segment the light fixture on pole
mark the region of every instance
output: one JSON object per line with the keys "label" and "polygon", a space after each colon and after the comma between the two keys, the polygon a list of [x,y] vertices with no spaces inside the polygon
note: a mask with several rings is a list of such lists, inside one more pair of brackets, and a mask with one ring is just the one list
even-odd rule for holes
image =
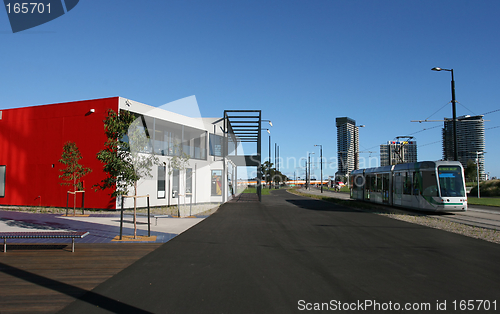
{"label": "light fixture on pole", "polygon": [[273,127],[272,121],[270,120],[260,120],[263,121],[268,122],[271,127]]}
{"label": "light fixture on pole", "polygon": [[437,67],[435,67],[430,70],[437,71],[447,71],[451,72],[451,80],[452,98],[452,102],[453,124],[453,130],[454,156],[454,160],[458,162],[458,154],[457,135],[456,114],[456,106],[455,89],[455,85],[453,69],[445,69]]}
{"label": "light fixture on pole", "polygon": [[315,146],[320,146],[320,161],[321,173],[320,175],[321,193],[323,193],[323,180],[322,163],[322,145],[320,144],[316,145],[313,146],[317,147]]}

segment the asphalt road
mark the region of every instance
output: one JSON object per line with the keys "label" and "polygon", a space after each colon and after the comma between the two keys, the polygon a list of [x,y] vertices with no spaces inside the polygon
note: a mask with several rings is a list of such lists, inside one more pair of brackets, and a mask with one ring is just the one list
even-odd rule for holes
{"label": "asphalt road", "polygon": [[[500,245],[396,220],[290,194],[283,190],[276,190],[269,196],[263,196],[263,203],[227,203],[211,216],[154,251],[99,286],[83,298],[69,305],[62,313],[131,312],[182,313],[301,313],[323,308],[324,312],[345,308],[367,312],[378,308],[388,310],[408,306],[421,312],[453,312],[469,300],[487,300],[491,309],[500,307]],[[487,303],[474,302],[464,305],[484,308]]]}

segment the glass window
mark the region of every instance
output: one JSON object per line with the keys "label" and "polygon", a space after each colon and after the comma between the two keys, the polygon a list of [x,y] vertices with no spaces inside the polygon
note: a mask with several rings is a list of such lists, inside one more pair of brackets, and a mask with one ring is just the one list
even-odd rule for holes
{"label": "glass window", "polygon": [[398,195],[402,194],[402,178],[401,173],[395,173],[394,176],[394,194]]}
{"label": "glass window", "polygon": [[164,199],[166,194],[166,166],[158,166],[158,173],[157,192],[157,198],[160,199]]}
{"label": "glass window", "polygon": [[148,117],[143,115],[134,114],[136,118],[130,126],[128,130],[128,136],[126,137],[132,150],[134,150],[145,153],[152,153],[152,146],[151,148],[152,141],[152,134],[153,118]]}
{"label": "glass window", "polygon": [[174,169],[173,172],[172,193],[172,198],[177,198],[179,193],[179,171],[178,169]]}
{"label": "glass window", "polygon": [[422,174],[422,186],[423,190],[422,195],[424,196],[433,197],[437,197],[438,195],[438,191],[437,184],[436,175],[434,171],[423,171]]}
{"label": "glass window", "polygon": [[156,155],[157,154],[165,156],[179,156],[181,151],[182,133],[182,125],[177,124],[162,120],[158,119],[155,119],[155,132],[154,137],[155,141],[154,146]]}
{"label": "glass window", "polygon": [[381,192],[382,190],[382,182],[383,184],[382,176],[384,175],[380,174],[378,174],[376,175],[377,179],[377,186],[376,190],[377,192]]}
{"label": "glass window", "polygon": [[5,181],[6,167],[7,166],[3,165],[1,166],[0,167],[0,197],[5,197]]}
{"label": "glass window", "polygon": [[233,165],[230,163],[228,163],[227,168],[227,184],[228,188],[227,195],[230,196],[234,194],[233,187],[233,182],[232,184],[233,176]]}
{"label": "glass window", "polygon": [[405,172],[404,174],[403,183],[403,194],[409,195],[413,194],[411,192],[412,184],[411,179],[411,175],[409,172]]}
{"label": "glass window", "polygon": [[421,183],[421,173],[419,172],[413,172],[413,195],[420,195],[421,193],[422,188]]}
{"label": "glass window", "polygon": [[237,142],[235,142],[235,138],[233,138],[232,134],[229,134],[228,139],[228,155],[235,155],[236,153]]}
{"label": "glass window", "polygon": [[222,157],[223,155],[223,145],[224,137],[214,134],[210,134],[210,139],[209,137],[210,145],[210,155],[213,156]]}
{"label": "glass window", "polygon": [[366,180],[365,189],[368,191],[370,191],[371,187],[371,175],[367,174],[369,175],[366,175]]}
{"label": "glass window", "polygon": [[221,196],[222,194],[222,170],[212,170],[211,183],[211,195],[214,196]]}
{"label": "glass window", "polygon": [[186,168],[186,197],[191,197],[192,195],[192,177],[193,173],[192,168]]}
{"label": "glass window", "polygon": [[462,168],[458,166],[439,166],[438,169],[439,185],[440,187],[441,197],[461,197],[465,196],[464,183],[462,175]]}
{"label": "glass window", "polygon": [[363,189],[363,185],[365,184],[365,179],[361,174],[352,177],[350,178],[354,179],[354,186],[351,180],[351,186],[356,187],[358,189]]}
{"label": "glass window", "polygon": [[184,126],[183,129],[183,143],[182,148],[184,153],[187,154],[190,158],[199,159],[206,159],[206,131],[195,129],[190,127]]}
{"label": "glass window", "polygon": [[390,176],[388,173],[384,173],[386,174],[383,174],[383,185],[382,183],[383,200],[388,203],[389,197],[390,190],[389,192],[390,185],[389,187]]}
{"label": "glass window", "polygon": [[373,175],[368,174],[366,175],[365,192],[365,199],[370,199],[370,192],[373,188],[374,180],[375,179]]}

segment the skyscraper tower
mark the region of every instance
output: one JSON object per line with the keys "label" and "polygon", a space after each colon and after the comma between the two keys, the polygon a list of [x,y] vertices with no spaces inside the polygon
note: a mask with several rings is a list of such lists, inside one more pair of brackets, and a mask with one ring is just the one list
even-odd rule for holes
{"label": "skyscraper tower", "polygon": [[359,168],[359,131],[357,126],[355,120],[347,117],[336,117],[337,137],[338,165],[338,170],[335,176],[346,176],[352,171]]}
{"label": "skyscraper tower", "polygon": [[380,145],[380,166],[396,165],[397,164],[406,163],[417,162],[417,144],[411,136],[398,136],[395,140],[389,141],[385,144]]}
{"label": "skyscraper tower", "polygon": [[[474,116],[466,115],[457,117],[457,137],[458,159],[465,168],[469,159],[475,161],[477,156],[479,160],[479,173],[482,180],[486,180],[484,164],[485,139],[484,134],[484,124],[483,115]],[[443,133],[443,160],[453,160],[454,156],[453,151],[453,119],[449,118],[445,118]]]}

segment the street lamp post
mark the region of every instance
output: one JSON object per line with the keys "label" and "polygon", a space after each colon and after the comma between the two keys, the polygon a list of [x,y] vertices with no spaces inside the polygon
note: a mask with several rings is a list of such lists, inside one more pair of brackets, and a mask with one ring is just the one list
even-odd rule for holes
{"label": "street lamp post", "polygon": [[[308,157],[309,169],[308,173],[309,175],[309,184],[307,184],[307,188],[308,186],[310,190],[310,186],[311,172],[311,167],[310,156],[311,154],[315,154],[313,151],[312,153],[308,153]],[[306,184],[307,182],[307,177],[306,179]]]}
{"label": "street lamp post", "polygon": [[[268,151],[269,157],[269,168],[268,170],[269,174],[268,174],[270,178],[270,172],[271,166],[270,168],[271,162],[271,135],[270,129],[266,129],[269,135],[269,153]],[[260,120],[263,121],[268,122],[271,127],[273,127],[272,121],[270,120]],[[269,190],[271,185],[269,182],[269,188]],[[270,182],[272,181],[268,181]]]}
{"label": "street lamp post", "polygon": [[451,72],[451,80],[452,98],[452,102],[453,124],[453,131],[454,151],[454,161],[458,161],[457,137],[456,114],[456,106],[455,89],[455,85],[453,69],[445,69],[437,67],[435,67],[430,70],[437,71],[447,71]]}
{"label": "street lamp post", "polygon": [[320,169],[321,174],[320,174],[321,193],[323,193],[323,180],[322,163],[322,145],[320,144],[316,145],[313,146],[317,147],[315,146],[320,146],[320,168],[321,170]]}
{"label": "street lamp post", "polygon": [[268,128],[269,138],[269,152],[268,171],[269,185],[269,189],[271,189],[271,170],[270,172],[271,166],[271,138],[270,131]]}
{"label": "street lamp post", "polygon": [[477,197],[480,198],[480,179],[479,162],[479,154],[483,154],[486,152],[481,152],[477,151],[475,152],[476,156],[476,162],[477,180],[478,186],[477,184],[478,192],[478,193]]}
{"label": "street lamp post", "polygon": [[306,191],[308,186],[307,183],[308,174],[308,170],[307,166],[308,168],[307,158],[305,161],[305,185]]}

